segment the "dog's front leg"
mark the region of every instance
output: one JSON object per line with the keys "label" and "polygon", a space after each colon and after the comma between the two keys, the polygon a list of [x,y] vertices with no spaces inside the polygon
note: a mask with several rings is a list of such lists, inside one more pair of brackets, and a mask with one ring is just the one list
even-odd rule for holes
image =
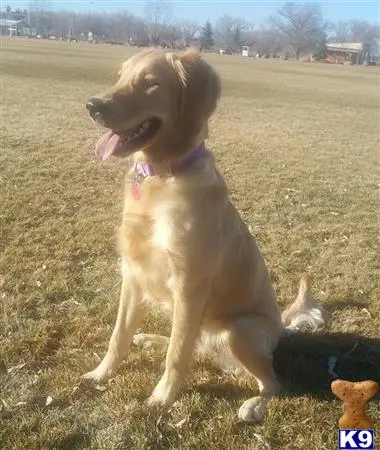
{"label": "dog's front leg", "polygon": [[165,372],[148,400],[149,405],[158,405],[164,407],[169,406],[175,399],[183,383],[188,370],[197,337],[198,337],[209,290],[209,283],[202,283],[196,287],[182,289],[175,292],[172,329],[166,359]]}
{"label": "dog's front leg", "polygon": [[109,344],[107,352],[102,361],[97,368],[83,376],[83,378],[92,380],[96,382],[104,381],[114,373],[123,359],[126,355],[130,346],[133,336],[141,321],[144,310],[142,297],[140,288],[134,278],[129,276],[126,268],[123,268],[123,274],[121,292],[117,317],[116,322]]}

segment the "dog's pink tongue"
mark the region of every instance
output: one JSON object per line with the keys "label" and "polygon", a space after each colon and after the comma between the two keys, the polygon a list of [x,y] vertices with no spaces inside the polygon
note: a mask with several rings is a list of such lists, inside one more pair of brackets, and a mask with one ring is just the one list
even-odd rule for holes
{"label": "dog's pink tongue", "polygon": [[108,159],[113,153],[115,153],[122,144],[120,136],[116,134],[111,130],[101,137],[96,144],[95,149],[96,152],[101,159],[104,160]]}

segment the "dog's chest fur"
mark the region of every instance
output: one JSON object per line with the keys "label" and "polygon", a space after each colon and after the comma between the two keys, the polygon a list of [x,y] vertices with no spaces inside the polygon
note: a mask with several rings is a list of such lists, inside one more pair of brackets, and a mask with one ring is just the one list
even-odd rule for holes
{"label": "dog's chest fur", "polygon": [[139,198],[134,198],[130,191],[130,185],[127,185],[127,192],[119,238],[119,244],[121,255],[124,261],[123,270],[128,270],[140,285],[145,293],[146,297],[170,303],[172,294],[170,285],[171,275],[169,256],[170,252],[175,250],[175,244],[176,236],[183,233],[190,225],[179,218],[175,211],[177,207],[172,191],[171,181],[153,177],[145,180],[140,187]]}

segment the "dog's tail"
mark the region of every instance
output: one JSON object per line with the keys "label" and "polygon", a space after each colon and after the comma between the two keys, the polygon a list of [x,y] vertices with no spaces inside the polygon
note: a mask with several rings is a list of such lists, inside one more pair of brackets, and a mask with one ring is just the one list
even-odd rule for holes
{"label": "dog's tail", "polygon": [[311,291],[311,283],[310,276],[304,273],[301,277],[298,294],[295,300],[282,314],[282,321],[286,329],[296,331],[296,330],[313,332],[325,326],[329,319],[329,316],[326,310],[313,298]]}

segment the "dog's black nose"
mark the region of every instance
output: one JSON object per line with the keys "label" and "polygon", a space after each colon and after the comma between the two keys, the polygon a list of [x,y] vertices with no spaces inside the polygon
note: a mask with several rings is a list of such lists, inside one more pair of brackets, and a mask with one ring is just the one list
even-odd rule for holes
{"label": "dog's black nose", "polygon": [[106,103],[103,99],[95,97],[91,97],[86,103],[86,107],[88,110],[91,116],[94,117],[96,113],[100,113],[101,114],[104,112]]}

